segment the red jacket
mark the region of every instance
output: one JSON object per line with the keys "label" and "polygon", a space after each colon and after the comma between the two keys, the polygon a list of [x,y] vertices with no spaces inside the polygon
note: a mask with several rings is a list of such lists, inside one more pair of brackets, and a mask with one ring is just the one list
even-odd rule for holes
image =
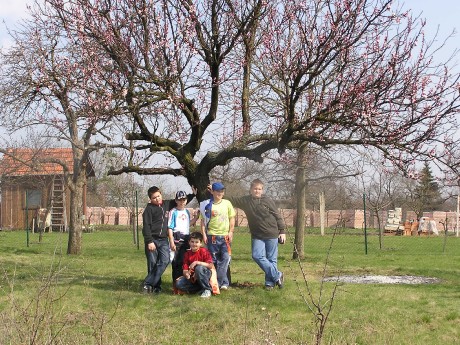
{"label": "red jacket", "polygon": [[189,264],[190,266],[193,262],[198,261],[209,263],[213,263],[211,255],[208,249],[201,247],[198,251],[194,252],[190,249],[187,250],[184,256],[183,265],[183,270],[189,270]]}

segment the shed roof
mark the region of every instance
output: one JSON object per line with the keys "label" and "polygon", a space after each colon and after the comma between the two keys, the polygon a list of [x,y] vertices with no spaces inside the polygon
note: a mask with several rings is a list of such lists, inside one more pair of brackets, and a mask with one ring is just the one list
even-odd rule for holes
{"label": "shed roof", "polygon": [[[2,159],[0,162],[0,173],[8,176],[53,175],[59,175],[64,173],[63,164],[68,168],[70,174],[73,174],[73,157],[71,148],[48,148],[37,150],[39,149],[22,148],[6,149],[8,154],[4,154]],[[88,176],[94,176],[94,172],[90,160],[87,165],[87,172]],[[18,157],[16,159],[12,157]]]}

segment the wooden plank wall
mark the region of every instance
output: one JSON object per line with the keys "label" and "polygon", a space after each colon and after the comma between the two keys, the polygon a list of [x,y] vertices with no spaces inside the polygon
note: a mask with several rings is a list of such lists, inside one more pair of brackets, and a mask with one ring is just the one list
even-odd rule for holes
{"label": "wooden plank wall", "polygon": [[[41,184],[42,188],[42,194],[41,207],[45,208],[49,206],[52,182],[52,175],[45,178],[41,177],[39,179],[39,183],[34,183],[34,179],[30,178],[22,182],[14,181],[11,182],[5,181],[2,187],[2,201],[0,207],[1,207],[0,228],[5,229],[26,229],[26,218],[29,225],[29,229],[32,229],[33,220],[36,215],[37,209],[29,209],[26,216],[25,203],[25,191],[28,189],[37,189]],[[70,211],[70,191],[66,188],[66,205],[67,219],[69,219]]]}

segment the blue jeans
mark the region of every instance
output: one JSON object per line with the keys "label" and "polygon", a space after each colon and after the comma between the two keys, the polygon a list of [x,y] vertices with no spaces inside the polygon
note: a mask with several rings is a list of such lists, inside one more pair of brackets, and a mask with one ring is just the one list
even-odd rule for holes
{"label": "blue jeans", "polygon": [[278,238],[264,240],[252,238],[252,257],[253,259],[265,273],[265,286],[274,286],[277,280],[280,278],[281,274],[277,268],[278,244]]}
{"label": "blue jeans", "polygon": [[149,285],[155,288],[161,288],[161,277],[170,261],[170,257],[169,242],[167,238],[163,238],[159,239],[154,239],[153,241],[156,247],[156,251],[149,251],[147,245],[145,245],[145,252],[147,260],[147,264],[149,271],[144,281],[144,284]]}
{"label": "blue jeans", "polygon": [[217,274],[217,279],[219,287],[224,286],[229,286],[229,282],[227,274],[228,267],[230,263],[231,257],[231,252],[230,243],[227,239],[226,240],[227,236],[220,236],[208,235],[208,241],[207,246],[209,251],[210,251]]}
{"label": "blue jeans", "polygon": [[196,280],[193,282],[187,279],[183,276],[179,278],[176,282],[176,288],[177,288],[183,291],[190,292],[196,292],[204,290],[208,290],[212,291],[210,283],[211,274],[211,270],[203,266],[199,265],[195,267],[195,272],[194,276]]}

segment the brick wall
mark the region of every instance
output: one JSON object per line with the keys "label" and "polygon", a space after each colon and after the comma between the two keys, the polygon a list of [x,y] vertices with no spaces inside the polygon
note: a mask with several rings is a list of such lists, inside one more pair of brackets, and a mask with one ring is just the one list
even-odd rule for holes
{"label": "brick wall", "polygon": [[[95,207],[87,207],[87,220],[88,224],[97,225],[101,224],[124,225],[130,225],[131,221],[129,211],[125,208],[105,207],[107,208]],[[325,226],[331,228],[336,226],[360,229],[364,226],[364,210],[326,210]],[[456,225],[456,212],[447,212],[435,211],[433,212],[427,212],[422,215],[428,217],[436,222],[438,228],[441,232],[445,226],[440,222],[445,223],[447,218],[447,226],[449,230],[455,229]],[[306,210],[305,223],[306,227],[320,227],[320,216],[319,211]],[[288,227],[295,227],[296,215],[296,210],[292,209],[279,209],[280,213]],[[236,213],[236,226],[247,226],[247,219],[245,213],[239,209],[235,209]],[[367,211],[367,216],[366,223],[368,228],[378,228],[376,215],[372,216]],[[407,211],[403,216],[402,222],[416,220],[415,212],[411,211]],[[379,213],[382,228],[385,224],[387,219],[387,211],[381,211]],[[143,209],[139,209],[139,214],[138,219],[139,225],[142,225],[142,215]],[[189,208],[192,217],[196,209]]]}

